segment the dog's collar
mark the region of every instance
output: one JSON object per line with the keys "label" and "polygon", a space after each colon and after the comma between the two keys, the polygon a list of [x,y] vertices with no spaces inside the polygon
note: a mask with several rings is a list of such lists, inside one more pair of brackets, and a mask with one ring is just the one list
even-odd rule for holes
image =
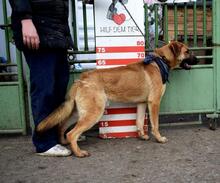
{"label": "dog's collar", "polygon": [[169,72],[170,68],[164,60],[166,60],[162,58],[154,55],[153,54],[150,54],[146,55],[146,56],[144,60],[144,64],[148,65],[149,64],[153,62],[155,62],[158,66],[160,70],[161,75],[163,84],[166,84],[164,83],[169,82],[168,78],[169,76]]}

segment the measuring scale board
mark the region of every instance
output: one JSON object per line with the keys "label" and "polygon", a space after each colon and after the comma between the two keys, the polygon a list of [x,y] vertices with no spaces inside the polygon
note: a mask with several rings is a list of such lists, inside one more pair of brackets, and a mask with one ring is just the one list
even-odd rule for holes
{"label": "measuring scale board", "polygon": [[[99,123],[99,137],[104,138],[123,138],[134,137],[138,137],[138,133],[136,125],[136,117],[137,107],[133,104],[112,103],[105,110],[105,112]],[[144,129],[145,134],[147,134],[148,129],[147,122],[147,114],[145,114]]]}
{"label": "measuring scale board", "polygon": [[[95,24],[96,46],[96,67],[99,69],[115,67],[121,66],[140,61],[144,59],[145,55],[145,43],[143,34],[144,30],[144,10],[143,8],[144,4],[143,0],[107,0],[103,1],[95,1]],[[107,107],[103,116],[100,120],[99,125],[99,136],[102,138],[114,138],[137,137],[136,118],[136,105],[132,104],[128,104],[114,103],[111,102],[109,106]],[[145,130],[147,133],[147,120],[145,120]]]}

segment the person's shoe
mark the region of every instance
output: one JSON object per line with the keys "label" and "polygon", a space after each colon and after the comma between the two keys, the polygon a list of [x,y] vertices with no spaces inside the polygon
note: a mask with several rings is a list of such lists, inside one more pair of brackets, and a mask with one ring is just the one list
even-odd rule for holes
{"label": "person's shoe", "polygon": [[65,147],[59,144],[58,144],[54,146],[53,147],[46,151],[41,153],[37,153],[38,155],[43,156],[62,156],[62,157],[71,155],[71,151]]}

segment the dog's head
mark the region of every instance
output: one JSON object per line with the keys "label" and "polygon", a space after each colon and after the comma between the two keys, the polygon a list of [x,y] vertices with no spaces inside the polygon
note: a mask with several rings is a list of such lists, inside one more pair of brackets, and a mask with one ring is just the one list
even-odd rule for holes
{"label": "dog's head", "polygon": [[188,47],[184,44],[180,42],[176,41],[171,41],[166,45],[162,47],[155,50],[155,52],[161,56],[167,63],[171,69],[176,68],[174,67],[179,66],[182,68],[187,70],[191,68],[191,65],[196,65],[198,62],[197,58],[190,52]]}

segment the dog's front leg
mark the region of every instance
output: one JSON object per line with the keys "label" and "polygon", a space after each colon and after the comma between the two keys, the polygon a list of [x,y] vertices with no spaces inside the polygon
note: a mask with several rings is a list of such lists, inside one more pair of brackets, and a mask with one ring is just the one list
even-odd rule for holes
{"label": "dog's front leg", "polygon": [[163,143],[167,142],[168,141],[166,137],[162,137],[159,131],[159,112],[160,102],[150,101],[148,103],[149,114],[150,116],[151,127],[152,129],[152,133],[155,137],[158,142]]}
{"label": "dog's front leg", "polygon": [[144,140],[148,140],[149,138],[149,136],[145,134],[144,130],[144,126],[145,116],[147,104],[145,103],[140,103],[138,104],[137,105],[137,112],[136,125],[138,130],[138,134],[140,138]]}

